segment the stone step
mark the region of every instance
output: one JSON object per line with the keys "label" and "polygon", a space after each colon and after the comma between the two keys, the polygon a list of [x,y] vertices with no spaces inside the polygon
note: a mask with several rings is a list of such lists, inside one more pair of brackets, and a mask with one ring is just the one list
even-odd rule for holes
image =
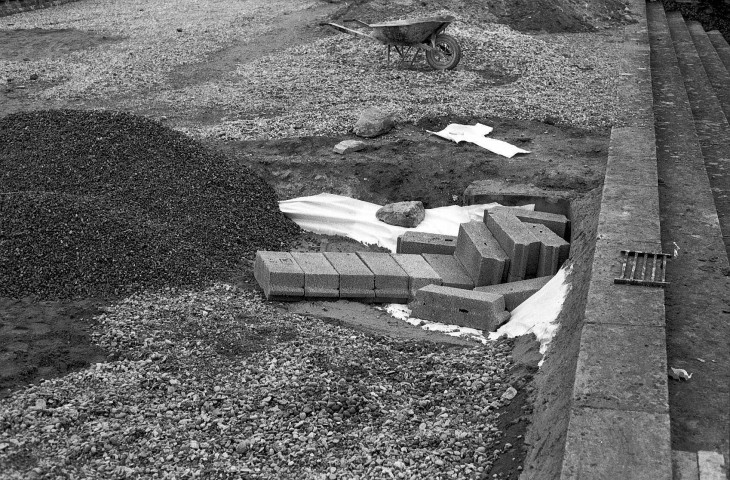
{"label": "stone step", "polygon": [[265,251],[257,251],[254,264],[254,276],[258,283],[261,287],[267,299],[274,297],[290,297],[299,298],[304,297],[305,274],[294,259],[291,254],[287,252]]}
{"label": "stone step", "polygon": [[371,252],[357,252],[357,254],[366,266],[373,272],[374,276],[375,295],[374,301],[384,303],[406,303],[409,298],[409,279],[408,275],[389,254],[385,253]]}
{"label": "stone step", "polygon": [[291,255],[294,260],[304,272],[304,296],[310,298],[337,298],[340,296],[339,287],[339,274],[327,259],[323,253],[299,252],[292,252]]}
{"label": "stone step", "polygon": [[442,278],[442,285],[456,288],[467,289],[474,289],[474,283],[465,268],[457,258],[453,255],[449,255],[425,253],[421,255],[437,273]]}
{"label": "stone step", "polygon": [[504,296],[505,307],[508,311],[512,311],[518,306],[538,291],[553,277],[551,276],[546,276],[533,279],[495,285],[476,287],[475,290]]}
{"label": "stone step", "polygon": [[324,256],[339,274],[339,298],[362,298],[367,299],[375,297],[374,275],[356,253],[344,252],[325,252]]}
{"label": "stone step", "polygon": [[711,86],[725,116],[726,120],[730,118],[730,74],[723,63],[705,31],[700,23],[695,21],[686,22],[686,24]]}
{"label": "stone step", "polygon": [[428,285],[442,285],[443,282],[440,276],[420,254],[389,254],[406,273],[409,277],[408,282],[408,286],[410,298],[414,298],[417,290]]}
{"label": "stone step", "polygon": [[396,253],[416,254],[429,253],[451,255],[455,253],[457,238],[456,236],[413,231],[408,231],[397,238],[397,244]]}
{"label": "stone step", "polygon": [[698,136],[702,155],[714,198],[715,210],[719,214],[720,226],[725,239],[726,253],[730,256],[730,127],[709,79],[683,17],[679,12],[670,12],[667,16],[670,32],[676,53],[679,69],[682,75],[694,122],[695,130]]}
{"label": "stone step", "polygon": [[[672,22],[675,32],[670,35],[670,27],[660,2],[647,2],[647,9],[650,26],[651,68],[653,77],[658,169],[660,181],[661,235],[664,252],[678,252],[667,264],[667,279],[670,283],[665,290],[668,364],[693,371],[692,382],[672,382],[668,385],[673,447],[680,450],[710,450],[726,441],[730,423],[727,408],[718,408],[729,404],[726,369],[730,359],[730,351],[717,353],[715,346],[714,362],[701,362],[697,360],[699,352],[706,352],[708,342],[727,341],[730,336],[730,324],[727,320],[727,296],[716,292],[730,292],[729,265],[716,208],[701,148],[692,106],[685,86],[689,84],[692,95],[704,105],[709,103],[701,98],[699,86],[691,84],[691,79],[702,79],[698,72],[687,71],[689,66],[702,70],[699,59],[692,60],[689,47],[694,45],[688,35],[681,34],[684,21],[676,17]],[[681,398],[682,403],[697,406],[691,409],[680,409],[672,406]],[[683,79],[680,59],[688,76]]]}
{"label": "stone step", "polygon": [[727,71],[730,72],[730,46],[719,31],[715,30],[707,32],[708,37],[713,45],[717,53],[724,65]]}

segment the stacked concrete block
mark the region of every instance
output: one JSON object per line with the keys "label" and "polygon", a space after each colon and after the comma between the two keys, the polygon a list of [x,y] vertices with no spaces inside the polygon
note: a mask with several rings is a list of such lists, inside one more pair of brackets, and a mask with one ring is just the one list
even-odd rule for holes
{"label": "stacked concrete block", "polygon": [[407,274],[409,278],[409,286],[410,298],[414,298],[417,290],[428,285],[442,285],[442,279],[438,274],[421,255],[411,254],[391,254],[391,256]]}
{"label": "stacked concrete block", "polygon": [[544,226],[539,224],[527,224],[531,229],[533,233],[540,243],[539,258],[537,272],[537,277],[552,275],[556,273],[568,257],[570,248],[569,243],[564,240],[551,230]]}
{"label": "stacked concrete block", "polygon": [[254,277],[262,288],[267,299],[274,297],[286,298],[293,297],[304,297],[305,275],[303,271],[290,253],[286,252],[268,251],[257,251],[254,266]]}
{"label": "stacked concrete block", "polygon": [[324,255],[339,275],[339,296],[342,298],[371,298],[375,297],[375,276],[356,253],[338,252],[325,252]]}
{"label": "stacked concrete block", "polygon": [[548,228],[561,238],[566,239],[569,232],[569,227],[570,223],[565,215],[538,211],[534,211],[516,207],[497,206],[489,210],[495,213],[507,214],[511,214],[515,216],[524,223],[535,224],[539,224]]}
{"label": "stacked concrete block", "polygon": [[357,252],[357,254],[363,262],[374,275],[375,296],[374,300],[378,302],[391,302],[400,303],[407,302],[409,297],[409,279],[408,275],[389,254],[373,252]]}
{"label": "stacked concrete block", "polygon": [[489,285],[501,283],[510,263],[510,259],[498,242],[484,223],[476,221],[460,224],[455,255],[467,271],[475,286]]}
{"label": "stacked concrete block", "polygon": [[442,286],[431,285],[417,290],[415,299],[411,304],[413,317],[442,323],[451,324],[487,331],[494,331],[510,318],[510,313],[505,310],[504,296],[495,294],[473,290],[466,290]]}
{"label": "stacked concrete block", "polygon": [[397,238],[397,253],[414,254],[432,253],[450,255],[454,254],[456,246],[457,240],[456,236],[429,233],[412,231],[408,231]]}
{"label": "stacked concrete block", "polygon": [[327,259],[322,253],[292,252],[291,256],[304,273],[304,293],[305,297],[313,297],[336,298],[340,296],[339,291],[339,274]]}
{"label": "stacked concrete block", "polygon": [[506,281],[510,282],[522,280],[536,275],[539,257],[539,243],[529,227],[515,216],[511,214],[494,212],[487,210],[484,216],[484,222],[498,243],[509,257],[509,269]]}
{"label": "stacked concrete block", "polygon": [[455,256],[451,255],[431,254],[425,252],[422,256],[440,277],[444,286],[470,290],[474,288],[474,284],[465,268]]}
{"label": "stacked concrete block", "polygon": [[474,290],[504,296],[505,306],[507,310],[512,311],[518,306],[542,288],[553,276],[546,276],[532,279],[496,285],[478,287]]}

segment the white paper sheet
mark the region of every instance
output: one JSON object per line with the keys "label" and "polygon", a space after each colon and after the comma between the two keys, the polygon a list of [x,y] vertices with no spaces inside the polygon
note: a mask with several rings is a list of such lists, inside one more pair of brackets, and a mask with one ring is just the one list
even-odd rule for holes
{"label": "white paper sheet", "polygon": [[425,220],[415,228],[408,228],[390,225],[378,220],[375,215],[380,206],[375,204],[343,196],[326,193],[286,200],[279,203],[280,210],[306,231],[322,234],[344,236],[368,244],[376,244],[395,252],[397,244],[397,237],[409,230],[457,236],[460,224],[475,220],[481,220],[485,209],[495,207],[497,203],[466,206],[447,206],[426,210]]}
{"label": "white paper sheet", "polygon": [[427,132],[458,143],[465,141],[473,143],[494,153],[510,158],[519,153],[531,153],[522,149],[503,141],[484,137],[493,131],[491,127],[478,123],[472,126],[459,124],[450,124],[444,129],[438,132],[428,131]]}

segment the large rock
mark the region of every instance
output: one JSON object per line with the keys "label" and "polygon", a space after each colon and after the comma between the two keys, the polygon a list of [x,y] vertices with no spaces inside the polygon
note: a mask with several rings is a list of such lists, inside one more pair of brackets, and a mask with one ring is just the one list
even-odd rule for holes
{"label": "large rock", "polygon": [[388,224],[410,228],[416,227],[422,222],[425,217],[425,210],[421,201],[407,201],[388,204],[380,208],[376,213],[376,218],[381,221]]}
{"label": "large rock", "polygon": [[357,122],[354,127],[354,133],[359,136],[369,138],[376,137],[388,132],[394,127],[395,123],[394,119],[392,115],[375,107],[371,107],[362,112]]}

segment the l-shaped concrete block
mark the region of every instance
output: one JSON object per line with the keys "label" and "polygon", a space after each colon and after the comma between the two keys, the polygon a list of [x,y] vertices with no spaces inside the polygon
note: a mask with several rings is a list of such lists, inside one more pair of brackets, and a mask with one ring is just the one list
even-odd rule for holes
{"label": "l-shaped concrete block", "polygon": [[304,273],[304,291],[305,297],[339,297],[339,274],[326,258],[323,253],[299,252],[291,252],[292,257],[300,267]]}
{"label": "l-shaped concrete block", "polygon": [[475,290],[499,295],[503,295],[505,302],[505,306],[507,310],[512,311],[518,306],[543,287],[553,276],[545,276],[532,279],[495,285],[476,287]]}
{"label": "l-shaped concrete block", "polygon": [[375,276],[356,253],[344,252],[325,252],[324,256],[332,265],[339,275],[339,292],[341,298],[371,298],[375,297]]}
{"label": "l-shaped concrete block", "polygon": [[357,252],[357,254],[363,262],[374,274],[375,294],[374,301],[381,302],[385,302],[404,303],[408,301],[409,295],[409,279],[408,275],[389,254],[385,253],[371,252]]}
{"label": "l-shaped concrete block", "polygon": [[414,254],[432,253],[439,254],[452,255],[455,251],[456,247],[457,237],[455,236],[413,231],[407,231],[397,238],[397,253]]}
{"label": "l-shaped concrete block", "polygon": [[526,224],[540,243],[539,252],[539,258],[537,272],[538,277],[550,275],[554,275],[569,256],[570,244],[542,224]]}
{"label": "l-shaped concrete block", "polygon": [[510,259],[507,278],[508,282],[518,281],[536,275],[539,257],[539,243],[531,231],[527,224],[522,223],[517,217],[511,214],[495,212],[487,210],[484,216],[484,222],[489,230]]}
{"label": "l-shaped concrete block", "polygon": [[505,304],[503,296],[485,292],[433,285],[429,285],[417,291],[415,300],[411,304],[413,317],[437,322],[474,328],[486,331],[494,331],[510,318],[510,313],[505,310]]}
{"label": "l-shaped concrete block", "polygon": [[508,256],[484,223],[477,221],[460,224],[455,255],[467,271],[475,286],[490,285],[501,283],[509,266],[510,260]]}
{"label": "l-shaped concrete block", "polygon": [[304,297],[305,274],[299,266],[290,253],[277,251],[257,251],[254,266],[254,277],[262,288],[267,299],[274,297]]}
{"label": "l-shaped concrete block", "polygon": [[570,222],[565,215],[560,214],[529,210],[523,208],[503,206],[496,206],[489,210],[496,213],[511,214],[515,216],[524,223],[544,225],[560,237],[567,240],[566,235],[568,233]]}

